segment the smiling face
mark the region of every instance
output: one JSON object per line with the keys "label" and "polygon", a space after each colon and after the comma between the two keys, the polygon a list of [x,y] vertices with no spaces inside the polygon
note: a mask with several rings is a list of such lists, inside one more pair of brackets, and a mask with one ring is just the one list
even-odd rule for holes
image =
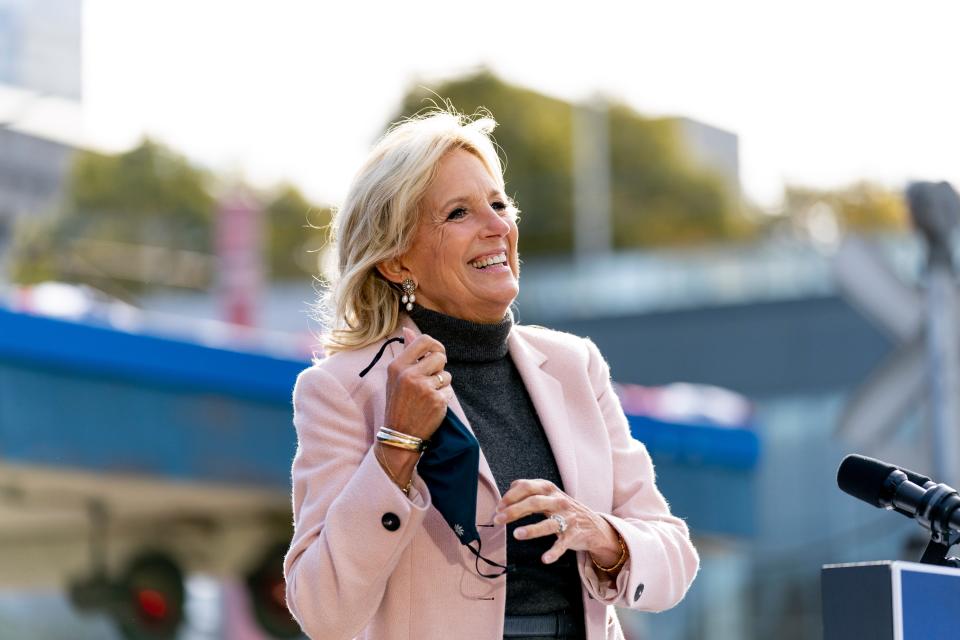
{"label": "smiling face", "polygon": [[477,322],[500,322],[518,293],[519,264],[517,250],[518,232],[514,208],[483,162],[471,152],[456,148],[443,157],[437,168],[437,172],[422,201],[419,220],[410,250],[401,257],[390,274],[381,270],[390,280],[397,281],[408,275],[417,282],[416,300],[422,306],[452,316]]}

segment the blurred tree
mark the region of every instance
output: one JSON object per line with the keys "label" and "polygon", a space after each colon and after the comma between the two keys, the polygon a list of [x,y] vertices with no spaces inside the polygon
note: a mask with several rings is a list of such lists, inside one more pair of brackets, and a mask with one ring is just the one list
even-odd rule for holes
{"label": "blurred tree", "polygon": [[268,234],[267,246],[268,254],[268,266],[270,277],[277,280],[299,279],[320,273],[318,261],[328,236],[327,226],[331,219],[331,208],[312,205],[295,186],[287,184],[281,186],[270,196],[265,209]]}
{"label": "blurred tree", "polygon": [[215,203],[209,191],[210,176],[170,149],[146,138],[138,147],[119,155],[104,155],[86,151],[79,152],[75,161],[66,193],[65,206],[66,215],[82,218],[86,229],[93,233],[100,232],[113,239],[149,245],[209,252],[211,245],[211,224]]}
{"label": "blurred tree", "polygon": [[62,207],[55,215],[34,221],[17,230],[11,275],[16,282],[29,283],[50,279],[86,283],[125,298],[151,285],[206,286],[212,276],[207,259],[211,249],[211,229],[215,202],[209,191],[210,176],[187,161],[184,157],[146,138],[139,146],[125,153],[109,155],[86,151],[78,151],[65,189]]}
{"label": "blurred tree", "polygon": [[684,148],[677,120],[644,118],[624,105],[613,105],[609,110],[612,165],[614,233],[616,248],[687,245],[712,241],[740,239],[750,234],[752,229],[747,219],[739,215],[739,208],[719,176],[697,165]]}
{"label": "blurred tree", "polygon": [[[688,161],[674,120],[644,118],[627,107],[614,104],[609,109],[612,191],[613,241],[615,248],[675,245],[743,237],[752,232],[752,225],[738,214],[738,208],[721,179]],[[472,75],[442,83],[434,91],[419,87],[410,90],[403,99],[400,111],[391,122],[447,101],[461,113],[472,114],[483,108],[489,110],[499,122],[495,137],[504,155],[509,195],[515,197],[521,210],[524,254],[564,253],[573,250],[572,104],[505,83],[487,70]]]}
{"label": "blurred tree", "polygon": [[861,181],[838,189],[829,190],[790,185],[786,188],[782,216],[796,232],[807,234],[815,233],[818,225],[822,225],[825,218],[831,218],[838,232],[845,229],[870,232],[879,231],[904,231],[910,229],[910,217],[902,192],[866,181]]}
{"label": "blurred tree", "polygon": [[[108,155],[85,151],[78,152],[65,189],[62,207],[56,214],[45,218],[23,219],[16,232],[11,269],[13,281],[27,284],[47,280],[85,283],[127,300],[154,286],[205,288],[214,283],[213,220],[218,206],[212,193],[215,177],[168,148],[148,139],[126,153]],[[288,279],[316,274],[318,253],[325,241],[330,209],[311,205],[295,187],[284,184],[265,197],[266,260],[271,278]]]}

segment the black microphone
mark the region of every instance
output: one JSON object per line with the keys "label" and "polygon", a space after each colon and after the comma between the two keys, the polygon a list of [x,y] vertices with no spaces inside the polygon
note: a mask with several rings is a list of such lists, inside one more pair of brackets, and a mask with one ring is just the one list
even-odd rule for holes
{"label": "black microphone", "polygon": [[879,508],[894,510],[908,517],[916,519],[920,524],[934,533],[948,538],[952,532],[960,532],[960,496],[956,490],[944,484],[937,484],[926,476],[871,458],[854,454],[846,456],[838,468],[837,481],[839,488],[850,495]]}

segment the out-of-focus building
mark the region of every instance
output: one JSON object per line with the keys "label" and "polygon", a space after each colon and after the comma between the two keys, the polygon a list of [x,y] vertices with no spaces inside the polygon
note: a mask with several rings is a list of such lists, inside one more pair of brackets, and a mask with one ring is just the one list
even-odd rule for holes
{"label": "out-of-focus building", "polygon": [[62,191],[65,176],[78,140],[80,104],[82,93],[82,0],[0,0],[0,264],[17,217],[43,212],[55,204]]}
{"label": "out-of-focus building", "polygon": [[[573,157],[574,251],[582,263],[587,264],[598,258],[605,259],[611,256],[613,247],[612,204],[612,158],[608,142],[610,131],[606,104],[601,100],[575,105],[573,123]],[[675,126],[682,152],[691,165],[719,179],[733,207],[738,209],[742,203],[742,190],[740,177],[739,138],[737,134],[685,116],[674,116],[666,120]]]}
{"label": "out-of-focus building", "polygon": [[61,195],[65,177],[75,150],[72,146],[53,140],[4,127],[0,129],[0,224],[0,253],[8,240],[15,218],[42,212],[54,204]]}
{"label": "out-of-focus building", "polygon": [[0,84],[23,88],[44,96],[54,96],[79,101],[82,96],[82,0],[0,0]]}
{"label": "out-of-focus building", "polygon": [[741,192],[738,134],[686,117],[677,117],[676,119],[683,142],[690,157],[695,163],[719,176],[736,202],[740,202]]}

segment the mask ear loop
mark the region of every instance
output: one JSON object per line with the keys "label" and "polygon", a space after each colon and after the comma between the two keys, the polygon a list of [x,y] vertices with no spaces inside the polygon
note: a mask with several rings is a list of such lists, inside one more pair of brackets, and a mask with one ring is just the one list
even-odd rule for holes
{"label": "mask ear loop", "polygon": [[364,377],[379,361],[382,357],[387,346],[394,342],[404,343],[404,338],[400,337],[394,337],[385,341],[373,359],[367,367],[360,372],[359,377]]}
{"label": "mask ear loop", "polygon": [[[469,543],[465,546],[475,555],[475,567],[478,574],[482,577],[490,579],[496,578],[515,571],[515,565],[503,565],[483,557],[481,554],[482,546],[482,540],[476,540],[477,546],[475,550]],[[489,574],[485,573],[479,569],[479,563],[481,560],[489,565],[502,569],[499,573],[493,573]]]}

